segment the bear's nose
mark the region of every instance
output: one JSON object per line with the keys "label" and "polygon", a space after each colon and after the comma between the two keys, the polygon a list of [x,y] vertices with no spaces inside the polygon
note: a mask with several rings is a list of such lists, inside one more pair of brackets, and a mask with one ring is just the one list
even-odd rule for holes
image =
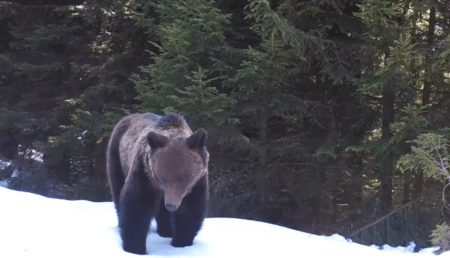
{"label": "bear's nose", "polygon": [[166,204],[165,206],[167,210],[171,211],[175,211],[177,208],[177,206],[173,204]]}

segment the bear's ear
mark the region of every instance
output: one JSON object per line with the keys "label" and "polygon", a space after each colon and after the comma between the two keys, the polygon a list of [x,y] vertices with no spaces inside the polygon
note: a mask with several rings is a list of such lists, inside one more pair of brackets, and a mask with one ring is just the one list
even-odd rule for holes
{"label": "bear's ear", "polygon": [[207,131],[202,128],[200,128],[189,137],[186,139],[186,143],[190,149],[201,149],[206,146],[207,136]]}
{"label": "bear's ear", "polygon": [[161,148],[165,146],[168,142],[168,138],[166,136],[158,134],[154,132],[150,132],[147,136],[147,141],[148,143],[152,149],[152,150],[156,150],[157,148]]}

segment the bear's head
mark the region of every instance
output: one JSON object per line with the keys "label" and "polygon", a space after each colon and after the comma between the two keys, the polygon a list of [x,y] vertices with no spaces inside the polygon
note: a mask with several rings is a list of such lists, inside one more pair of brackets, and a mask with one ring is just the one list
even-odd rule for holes
{"label": "bear's head", "polygon": [[166,208],[170,211],[175,211],[180,205],[183,199],[192,189],[195,184],[204,176],[208,174],[208,168],[209,154],[206,148],[207,132],[201,128],[187,138],[181,137],[169,138],[163,135],[151,131],[147,136],[147,141],[151,148],[150,157],[150,165],[153,173],[152,177],[163,190],[165,203]]}

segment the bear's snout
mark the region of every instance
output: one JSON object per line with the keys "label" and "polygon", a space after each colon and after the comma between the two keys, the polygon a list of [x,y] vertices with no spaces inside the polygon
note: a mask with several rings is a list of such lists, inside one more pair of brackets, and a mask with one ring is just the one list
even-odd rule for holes
{"label": "bear's snout", "polygon": [[166,204],[165,206],[168,211],[175,211],[178,207],[176,205],[172,204]]}
{"label": "bear's snout", "polygon": [[168,187],[170,188],[166,189],[164,200],[165,206],[168,211],[173,211],[177,210],[181,203],[184,196],[183,189],[178,189],[174,187]]}

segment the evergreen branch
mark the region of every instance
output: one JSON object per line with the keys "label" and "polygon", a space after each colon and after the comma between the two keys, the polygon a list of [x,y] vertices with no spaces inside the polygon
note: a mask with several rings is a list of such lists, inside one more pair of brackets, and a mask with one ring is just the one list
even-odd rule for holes
{"label": "evergreen branch", "polygon": [[80,5],[84,4],[85,0],[8,0],[7,2],[13,3],[21,5],[39,6],[50,5],[56,5],[60,6],[75,5]]}

